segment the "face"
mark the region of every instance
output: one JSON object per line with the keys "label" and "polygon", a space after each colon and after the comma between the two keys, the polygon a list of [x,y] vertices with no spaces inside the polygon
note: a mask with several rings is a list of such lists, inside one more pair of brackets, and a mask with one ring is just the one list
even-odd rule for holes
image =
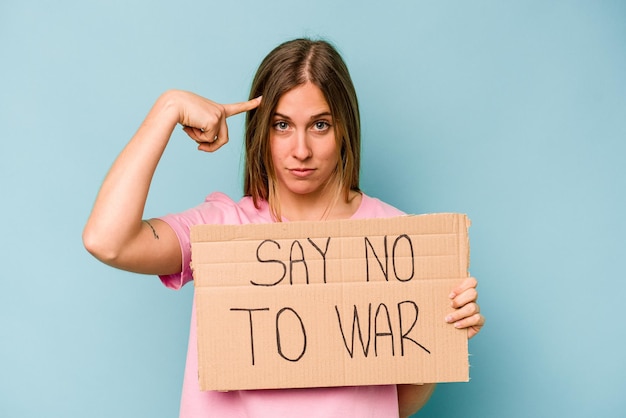
{"label": "face", "polygon": [[319,197],[328,190],[323,187],[333,180],[338,161],[339,152],[335,141],[334,122],[328,105],[321,90],[313,84],[307,83],[296,87],[282,95],[277,104],[271,124],[270,135],[270,147],[272,160],[278,184],[278,191],[281,198]]}

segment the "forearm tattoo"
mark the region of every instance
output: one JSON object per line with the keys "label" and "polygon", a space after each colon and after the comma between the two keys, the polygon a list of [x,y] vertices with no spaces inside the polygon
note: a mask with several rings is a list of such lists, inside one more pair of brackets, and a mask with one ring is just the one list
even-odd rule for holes
{"label": "forearm tattoo", "polygon": [[159,240],[159,237],[155,229],[151,223],[147,220],[143,220],[151,229],[153,233],[155,239]]}

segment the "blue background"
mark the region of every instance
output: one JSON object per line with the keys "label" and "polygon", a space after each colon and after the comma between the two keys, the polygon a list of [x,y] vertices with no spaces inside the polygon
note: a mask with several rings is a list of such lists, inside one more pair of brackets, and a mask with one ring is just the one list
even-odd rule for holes
{"label": "blue background", "polygon": [[[350,67],[359,95],[364,127],[362,189],[411,213],[462,211],[471,217],[472,274],[479,278],[481,307],[489,322],[480,335],[471,341],[471,383],[441,385],[419,417],[623,417],[626,382],[624,300],[625,294],[626,210],[626,3],[621,1],[387,1],[240,1],[236,2],[107,0],[102,2],[5,0],[0,3],[0,252],[0,417],[172,417],[177,415],[188,332],[192,287],[176,292],[165,289],[158,280],[111,269],[92,259],[82,247],[81,232],[104,174],[160,93],[169,88],[188,89],[222,103],[245,100],[254,71],[264,55],[279,42],[299,36],[322,36],[336,43]],[[232,143],[214,155],[199,153],[181,130],[175,133],[156,174],[146,210],[146,218],[193,207],[214,189],[239,197],[243,116],[230,120]]]}

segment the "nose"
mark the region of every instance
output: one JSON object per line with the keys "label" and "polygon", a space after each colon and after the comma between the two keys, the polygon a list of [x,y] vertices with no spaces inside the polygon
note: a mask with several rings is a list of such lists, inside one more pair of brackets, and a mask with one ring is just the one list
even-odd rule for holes
{"label": "nose", "polygon": [[293,149],[293,154],[296,159],[301,160],[306,160],[312,156],[312,150],[309,143],[309,139],[306,131],[299,130],[294,136],[295,141]]}

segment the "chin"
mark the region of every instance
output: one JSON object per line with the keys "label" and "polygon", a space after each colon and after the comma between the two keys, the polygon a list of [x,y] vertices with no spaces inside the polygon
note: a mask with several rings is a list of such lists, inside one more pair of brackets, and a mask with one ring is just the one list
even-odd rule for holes
{"label": "chin", "polygon": [[290,187],[286,188],[287,192],[292,194],[301,196],[303,197],[311,195],[317,194],[321,191],[319,187],[313,187],[301,185],[300,187]]}

